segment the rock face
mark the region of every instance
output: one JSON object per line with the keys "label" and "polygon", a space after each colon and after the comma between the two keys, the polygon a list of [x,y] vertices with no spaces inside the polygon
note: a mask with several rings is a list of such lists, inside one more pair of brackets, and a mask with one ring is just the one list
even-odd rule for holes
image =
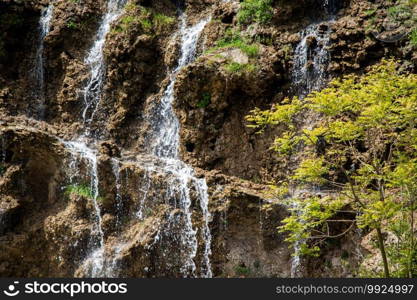
{"label": "rock face", "polygon": [[[244,118],[254,107],[267,108],[293,94],[292,74],[295,63],[294,52],[307,25],[326,18],[327,13],[318,0],[275,1],[271,22],[263,25],[244,26],[238,23],[239,1],[206,0],[202,1],[142,0],[119,1],[124,8],[110,25],[103,48],[103,82],[97,108],[88,120],[81,118],[85,107],[83,93],[91,75],[91,64],[85,59],[94,42],[103,17],[108,11],[108,0],[54,1],[49,32],[43,40],[42,52],[45,114],[37,116],[39,95],[33,92],[37,80],[34,63],[39,46],[39,19],[48,1],[0,1],[0,276],[9,277],[119,276],[126,277],[291,277],[292,251],[277,228],[288,214],[287,208],[268,194],[268,183],[286,176],[289,166],[269,150],[278,129],[265,129],[265,135],[259,136],[247,126]],[[320,25],[321,31],[330,32],[327,50],[331,58],[325,70],[329,78],[362,71],[383,57],[395,56],[402,59],[404,70],[415,73],[417,67],[416,53],[406,39],[391,40],[367,26],[371,22],[376,29],[387,22],[383,15],[371,20],[370,11],[375,13],[388,7],[388,1],[347,1],[340,1],[340,9]],[[173,108],[180,124],[179,139],[180,158],[194,171],[181,189],[183,175],[168,167],[166,158],[154,157],[145,151],[149,145],[150,122],[174,75]],[[358,233],[328,245],[320,258],[302,260],[303,276],[352,276],[366,249],[358,247],[363,236]],[[211,15],[196,42],[196,58],[177,71],[184,39],[177,33],[182,22],[191,27]],[[317,38],[306,37],[308,47],[317,47]],[[81,138],[87,138],[90,143],[80,144]],[[207,192],[202,190],[203,182],[207,182]],[[178,15],[178,11],[185,11],[186,17]],[[185,204],[178,199],[189,199]],[[95,272],[98,263],[101,271]]]}

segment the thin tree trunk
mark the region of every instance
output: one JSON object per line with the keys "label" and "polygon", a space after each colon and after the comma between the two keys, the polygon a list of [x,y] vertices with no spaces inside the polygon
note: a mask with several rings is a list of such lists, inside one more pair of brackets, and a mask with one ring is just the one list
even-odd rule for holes
{"label": "thin tree trunk", "polygon": [[[379,247],[383,262],[385,278],[389,278],[390,276],[389,268],[388,263],[387,257],[385,249],[384,241],[381,229],[381,227],[379,227],[375,230],[377,230],[377,234]],[[380,195],[380,201],[383,202],[385,201],[384,185],[382,184],[381,180],[378,180],[378,188]],[[377,174],[379,175],[380,174],[379,170],[377,170]]]}
{"label": "thin tree trunk", "polygon": [[379,247],[383,262],[385,278],[389,278],[390,276],[387,257],[384,244],[383,237],[380,227],[376,229],[377,233]]}
{"label": "thin tree trunk", "polygon": [[408,272],[409,278],[412,278],[413,277],[412,270],[413,259],[414,251],[414,211],[414,192],[413,195],[410,197],[412,198],[411,205],[411,217],[411,227],[410,248],[409,263]]}

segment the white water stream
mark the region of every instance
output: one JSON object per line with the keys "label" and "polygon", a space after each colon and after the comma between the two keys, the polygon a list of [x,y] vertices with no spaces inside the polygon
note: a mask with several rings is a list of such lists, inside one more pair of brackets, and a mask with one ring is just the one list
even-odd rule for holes
{"label": "white water stream", "polygon": [[[143,195],[142,200],[138,205],[137,218],[142,219],[144,214],[143,210],[149,191],[152,187],[152,176],[155,172],[167,175],[165,199],[167,203],[176,198],[175,208],[181,209],[180,217],[172,215],[170,219],[172,227],[182,226],[180,231],[181,273],[185,276],[212,277],[210,260],[211,248],[211,234],[208,226],[210,218],[210,214],[208,210],[208,192],[205,180],[195,177],[193,169],[181,161],[179,154],[179,136],[180,124],[172,107],[174,99],[174,87],[177,75],[180,70],[194,60],[200,34],[209,20],[203,20],[195,25],[187,26],[187,18],[183,14],[178,34],[181,38],[180,55],[177,66],[170,74],[170,81],[153,115],[148,117],[152,120],[152,142],[147,152],[148,157],[152,158],[148,161],[137,161],[146,170],[142,184],[139,188]],[[89,80],[83,92],[84,108],[82,114],[82,118],[84,122],[84,136],[74,141],[68,142],[63,142],[71,156],[69,167],[72,178],[83,178],[79,171],[81,164],[88,168],[88,175],[91,180],[90,188],[93,194],[94,217],[95,223],[91,235],[92,242],[87,250],[88,255],[82,264],[83,273],[90,277],[116,276],[117,272],[117,262],[115,258],[111,259],[105,257],[104,240],[100,207],[98,203],[99,193],[99,181],[96,146],[99,140],[95,139],[89,141],[84,137],[89,135],[89,128],[102,96],[102,90],[105,78],[105,64],[103,54],[104,44],[112,22],[122,14],[125,0],[109,0],[107,11],[98,30],[95,41],[85,60],[90,69],[90,75]],[[197,230],[193,228],[191,207],[192,203],[191,188],[195,189],[203,218],[203,227],[200,232],[204,242],[204,246],[199,274],[196,274],[196,257],[198,249]],[[116,180],[116,200],[118,207],[122,206],[121,184],[120,173],[121,162],[113,158],[112,163],[113,170]],[[114,251],[116,256],[122,249],[125,244],[119,244]]]}
{"label": "white water stream", "polygon": [[43,9],[39,21],[39,34],[35,57],[35,65],[32,71],[32,75],[34,79],[34,83],[33,92],[36,99],[37,105],[35,114],[36,118],[43,119],[45,110],[45,71],[44,42],[45,38],[48,34],[50,30],[51,22],[53,16],[53,12],[54,8],[53,4],[49,4],[49,6]]}
{"label": "white water stream", "polygon": [[109,0],[107,6],[107,11],[102,20],[95,38],[95,41],[85,60],[86,65],[88,65],[90,70],[90,77],[83,91],[84,108],[82,112],[82,116],[84,123],[91,123],[97,110],[102,94],[105,77],[105,73],[104,48],[107,35],[111,28],[111,24],[123,13],[123,9],[127,1],[128,0]]}
{"label": "white water stream", "polygon": [[[328,49],[330,42],[330,37],[331,31],[330,26],[334,19],[339,6],[339,0],[323,0],[322,7],[325,12],[325,20],[313,23],[300,33],[302,38],[295,50],[294,57],[294,64],[292,74],[292,79],[296,96],[302,99],[312,92],[319,90],[324,87],[329,77],[327,69],[331,59]],[[300,270],[301,266],[300,247],[302,242],[301,240],[294,244],[294,250],[295,254],[291,263],[291,277],[299,277],[302,275]],[[296,189],[291,197],[296,197],[304,191]],[[312,189],[307,192],[316,194],[321,192]],[[304,125],[311,128],[312,124],[309,123]],[[293,205],[292,208],[297,207]]]}
{"label": "white water stream", "polygon": [[[70,162],[70,172],[75,170],[77,173],[81,163],[85,163],[89,170],[89,175],[91,182],[90,186],[93,196],[92,202],[93,202],[95,219],[93,231],[91,235],[91,241],[87,250],[87,257],[81,266],[85,274],[90,277],[103,277],[107,275],[105,263],[104,234],[102,228],[101,210],[98,203],[99,191],[98,161],[96,148],[97,140],[91,140],[92,148],[85,137],[81,137],[74,141],[63,143],[72,155]],[[107,35],[111,28],[111,24],[120,16],[127,1],[125,0],[109,0],[107,4],[106,14],[104,15],[100,24],[92,47],[89,51],[85,61],[90,71],[89,79],[83,91],[84,108],[82,114],[82,118],[84,122],[84,136],[90,135],[90,124],[96,111],[102,95],[102,90],[105,78],[105,73],[104,48]],[[80,177],[78,173],[74,176]]]}
{"label": "white water stream", "polygon": [[[187,26],[187,20],[185,15],[182,15],[180,29],[178,34],[181,38],[181,44],[180,55],[177,66],[170,75],[170,81],[157,108],[155,110],[155,115],[150,116],[150,120],[152,128],[150,146],[147,152],[158,159],[160,165],[158,169],[152,162],[149,166],[144,165],[149,175],[156,171],[171,175],[171,180],[167,184],[167,191],[166,199],[178,198],[178,203],[176,203],[183,213],[183,225],[181,237],[182,250],[185,258],[182,269],[184,276],[197,276],[196,271],[195,259],[197,252],[198,243],[196,230],[193,228],[191,207],[190,184],[196,191],[199,204],[203,215],[204,223],[201,235],[205,243],[201,271],[199,276],[204,277],[212,277],[210,260],[211,250],[211,233],[208,225],[210,217],[208,209],[208,196],[207,185],[204,179],[195,178],[193,169],[179,159],[179,139],[180,124],[172,106],[174,99],[174,86],[176,81],[177,75],[181,70],[195,59],[198,42],[201,33],[209,19],[203,20],[194,25]],[[145,182],[148,187],[143,187],[145,198],[149,189],[149,177]],[[143,215],[141,209],[139,215]]]}

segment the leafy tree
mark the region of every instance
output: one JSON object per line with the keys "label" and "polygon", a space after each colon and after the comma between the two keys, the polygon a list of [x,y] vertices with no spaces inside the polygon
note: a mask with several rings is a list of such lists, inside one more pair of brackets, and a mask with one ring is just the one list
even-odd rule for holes
{"label": "leafy tree", "polygon": [[[397,70],[395,61],[385,60],[363,76],[350,75],[332,82],[329,87],[319,92],[313,92],[302,101],[298,98],[288,99],[268,111],[254,110],[246,119],[252,123],[248,126],[261,130],[267,125],[278,125],[283,127],[283,133],[274,141],[273,148],[281,156],[292,155],[302,148],[302,157],[299,166],[291,175],[283,187],[294,185],[299,186],[328,186],[333,192],[322,197],[314,196],[303,199],[292,199],[296,204],[291,205],[292,212],[279,229],[289,233],[287,240],[292,243],[302,242],[300,252],[304,254],[317,255],[324,240],[343,235],[356,226],[376,231],[378,248],[382,258],[385,278],[390,276],[390,269],[394,270],[393,276],[414,276],[416,272],[416,246],[414,216],[416,208],[417,184],[417,75],[403,75]],[[386,245],[383,231],[389,231],[397,236],[397,246]],[[332,235],[331,228],[332,222],[347,222],[350,226],[343,226],[343,231]],[[351,212],[353,217],[346,220],[334,217],[340,212]],[[314,124],[305,124],[306,116],[316,116]],[[402,226],[393,229],[392,224],[400,224],[401,220]]]}
{"label": "leafy tree", "polygon": [[254,22],[264,24],[270,21],[273,15],[272,0],[245,0],[241,3],[241,7],[238,13],[238,19],[239,23],[245,24],[249,24]]}

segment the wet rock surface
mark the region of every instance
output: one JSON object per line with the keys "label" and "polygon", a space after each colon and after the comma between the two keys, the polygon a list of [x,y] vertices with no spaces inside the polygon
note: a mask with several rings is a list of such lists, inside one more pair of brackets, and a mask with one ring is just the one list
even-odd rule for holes
{"label": "wet rock surface", "polygon": [[[189,26],[211,15],[211,19],[202,31],[197,47],[197,58],[176,73],[173,108],[180,124],[179,143],[181,160],[194,168],[193,178],[206,180],[208,188],[209,227],[211,235],[210,264],[214,277],[291,277],[291,251],[277,228],[288,213],[287,208],[268,194],[268,183],[286,175],[289,164],[276,156],[269,148],[278,129],[267,129],[261,137],[248,127],[244,118],[254,107],[267,108],[295,92],[291,87],[295,49],[302,39],[300,31],[326,13],[322,11],[312,15],[312,7],[317,7],[316,0],[284,1],[274,6],[273,18],[268,24],[240,27],[236,18],[240,3],[211,0],[199,1],[189,0],[178,6],[178,1],[128,1],[127,8],[112,24],[104,45],[105,81],[97,111],[90,123],[91,132],[101,141],[94,147],[99,195],[93,196],[91,190],[91,161],[69,151],[67,143],[82,134],[85,123],[81,117],[84,107],[83,92],[90,75],[89,65],[85,60],[106,8],[107,1],[54,1],[54,12],[49,33],[44,39],[46,112],[42,121],[37,120],[32,78],[33,60],[36,49],[39,16],[48,1],[0,1],[0,181],[0,275],[6,277],[40,277],[89,276],[86,259],[91,253],[85,250],[103,241],[104,263],[108,272],[101,276],[142,277],[199,277],[207,273],[207,256],[204,215],[197,185],[189,184],[190,216],[195,235],[192,246],[185,246],[183,229],[188,220],[179,204],[180,190],[170,190],[168,183],[178,180],[174,172],[158,172],[167,162],[148,157],[144,151],[150,142],[145,138],[151,128],[148,117],[159,103],[179,62],[181,38],[176,34],[182,23],[177,11],[186,8]],[[322,31],[330,31],[329,53],[331,58],[326,70],[331,78],[354,72],[362,72],[382,58],[394,56],[402,59],[404,71],[415,72],[417,68],[416,52],[404,38],[389,42],[370,27],[390,26],[384,16],[371,21],[370,10],[388,8],[388,1],[345,1],[333,20],[326,20],[318,27]],[[362,235],[347,237],[328,247],[320,258],[303,261],[304,276],[353,276],[354,270],[350,267],[360,263],[364,249],[358,249]],[[238,30],[259,48],[255,56],[251,56],[238,47],[216,47],[228,30]],[[317,38],[306,37],[308,47],[317,47]],[[73,186],[72,177],[77,177],[85,189]],[[101,234],[97,228],[97,208],[99,209]],[[75,164],[77,172],[72,174]]]}

